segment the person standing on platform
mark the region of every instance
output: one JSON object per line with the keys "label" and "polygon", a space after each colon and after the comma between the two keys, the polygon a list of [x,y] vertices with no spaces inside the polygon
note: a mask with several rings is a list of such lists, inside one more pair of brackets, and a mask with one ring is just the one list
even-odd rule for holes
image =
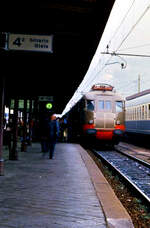
{"label": "person standing on platform", "polygon": [[54,114],[52,114],[50,118],[49,127],[49,159],[53,159],[55,147],[57,140],[57,139],[59,135],[59,124],[57,120],[56,119],[56,115]]}
{"label": "person standing on platform", "polygon": [[41,147],[43,155],[43,157],[47,154],[45,153],[49,151],[49,142],[48,138],[49,132],[49,116],[48,118],[47,113],[46,113],[44,114],[43,114],[42,118],[41,116],[39,127],[40,131],[41,143]]}

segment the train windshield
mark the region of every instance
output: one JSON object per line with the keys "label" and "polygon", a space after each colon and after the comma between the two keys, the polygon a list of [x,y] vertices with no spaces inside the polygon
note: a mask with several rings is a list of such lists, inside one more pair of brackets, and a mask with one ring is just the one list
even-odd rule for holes
{"label": "train windshield", "polygon": [[112,108],[112,104],[110,100],[104,100],[106,101],[102,100],[99,100],[98,103],[98,110],[103,110],[110,111]]}
{"label": "train windshield", "polygon": [[94,104],[94,100],[87,100],[87,110],[92,111],[94,111],[94,107],[95,105]]}
{"label": "train windshield", "polygon": [[98,103],[98,110],[104,110],[104,100],[99,100]]}
{"label": "train windshield", "polygon": [[105,102],[105,106],[106,110],[111,110],[112,108],[112,106],[111,101],[107,100]]}
{"label": "train windshield", "polygon": [[116,112],[122,112],[123,110],[123,102],[121,101],[116,101]]}

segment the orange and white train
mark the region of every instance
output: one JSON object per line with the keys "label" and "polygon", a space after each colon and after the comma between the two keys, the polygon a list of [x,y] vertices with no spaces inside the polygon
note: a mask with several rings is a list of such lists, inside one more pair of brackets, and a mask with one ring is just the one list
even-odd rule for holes
{"label": "orange and white train", "polygon": [[97,84],[92,86],[91,90],[84,95],[81,99],[71,110],[68,114],[68,127],[69,125],[68,134],[68,139],[75,140],[76,136],[81,137],[88,140],[88,143],[90,139],[93,140],[93,139],[101,143],[108,143],[113,145],[118,143],[123,135],[125,130],[125,102],[122,96],[115,92],[114,88],[110,85],[106,84]]}

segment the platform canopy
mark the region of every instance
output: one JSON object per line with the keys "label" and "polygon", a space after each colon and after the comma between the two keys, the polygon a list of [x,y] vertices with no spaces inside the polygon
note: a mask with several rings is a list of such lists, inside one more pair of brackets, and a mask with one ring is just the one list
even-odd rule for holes
{"label": "platform canopy", "polygon": [[[0,17],[1,21],[1,31],[14,34],[39,35],[53,36],[53,53],[46,52],[15,50],[1,50],[0,54],[2,58],[1,69],[6,78],[6,89],[8,97],[15,96],[54,96],[57,104],[56,109],[56,113],[61,113],[68,102],[83,79],[87,71],[91,61],[94,55],[99,42],[102,35],[114,2],[114,0],[107,0],[102,2],[98,0],[44,0],[40,2],[32,1],[24,1],[20,3],[20,1],[6,2],[1,3],[1,13]],[[2,40],[0,45],[3,45]]]}

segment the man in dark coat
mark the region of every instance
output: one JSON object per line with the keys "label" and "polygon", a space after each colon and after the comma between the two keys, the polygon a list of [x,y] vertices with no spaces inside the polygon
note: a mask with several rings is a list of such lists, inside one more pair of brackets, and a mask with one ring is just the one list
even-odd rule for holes
{"label": "man in dark coat", "polygon": [[40,129],[41,145],[42,153],[43,151],[43,156],[45,156],[49,149],[49,137],[48,139],[49,133],[49,117],[45,114],[41,116],[39,127]]}
{"label": "man in dark coat", "polygon": [[56,115],[54,114],[52,115],[51,116],[49,124],[49,159],[52,159],[54,155],[54,151],[58,136],[59,136],[59,124],[57,120],[56,119]]}

